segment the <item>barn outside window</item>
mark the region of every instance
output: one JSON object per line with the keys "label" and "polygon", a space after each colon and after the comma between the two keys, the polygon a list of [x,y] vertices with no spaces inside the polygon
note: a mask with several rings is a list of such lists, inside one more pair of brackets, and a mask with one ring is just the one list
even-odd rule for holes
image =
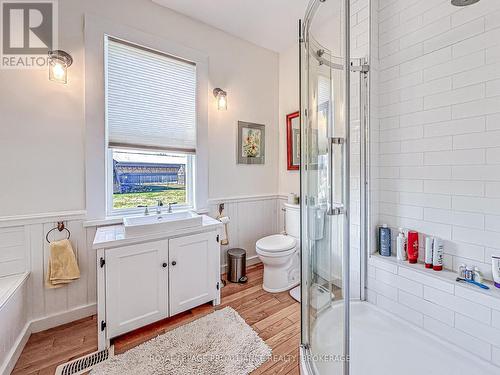
{"label": "barn outside window", "polygon": [[144,206],[154,207],[161,201],[165,206],[169,203],[176,203],[176,208],[192,208],[194,200],[194,171],[196,152],[196,65],[189,61],[107,36],[105,46],[105,64],[107,151],[107,208],[108,214],[135,212],[144,212]]}

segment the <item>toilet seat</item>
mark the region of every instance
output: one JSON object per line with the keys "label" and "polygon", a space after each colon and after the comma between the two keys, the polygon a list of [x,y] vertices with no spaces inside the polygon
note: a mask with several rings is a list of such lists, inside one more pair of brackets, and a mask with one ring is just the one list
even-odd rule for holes
{"label": "toilet seat", "polygon": [[294,237],[286,235],[278,234],[265,237],[261,239],[256,242],[256,249],[258,253],[265,254],[269,256],[285,256],[289,253],[294,252],[297,245],[297,241]]}

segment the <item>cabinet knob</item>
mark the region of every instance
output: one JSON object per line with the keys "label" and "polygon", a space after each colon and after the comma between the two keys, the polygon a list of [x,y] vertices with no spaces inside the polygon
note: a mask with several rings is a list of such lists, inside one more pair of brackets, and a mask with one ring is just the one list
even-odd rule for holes
{"label": "cabinet knob", "polygon": [[172,263],[172,266],[174,266],[178,263],[176,261],[172,261],[171,265]]}
{"label": "cabinet knob", "polygon": [[163,263],[162,266],[164,268],[166,268],[168,264],[167,263]]}

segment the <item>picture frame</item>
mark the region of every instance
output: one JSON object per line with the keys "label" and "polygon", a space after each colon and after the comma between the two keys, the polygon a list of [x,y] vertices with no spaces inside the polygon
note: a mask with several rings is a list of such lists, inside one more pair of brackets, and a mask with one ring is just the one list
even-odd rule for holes
{"label": "picture frame", "polygon": [[299,110],[295,112],[291,113],[286,116],[287,138],[287,170],[299,170],[300,166],[300,115]]}
{"label": "picture frame", "polygon": [[261,165],[265,164],[265,125],[241,121],[238,121],[237,142],[237,164],[257,165]]}

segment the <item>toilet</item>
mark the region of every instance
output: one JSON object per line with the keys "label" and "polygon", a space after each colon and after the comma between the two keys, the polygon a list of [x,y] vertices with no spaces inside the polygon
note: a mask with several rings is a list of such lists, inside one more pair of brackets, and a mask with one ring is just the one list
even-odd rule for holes
{"label": "toilet", "polygon": [[263,285],[263,289],[268,292],[275,293],[286,291],[298,285],[300,281],[300,206],[292,204],[285,203],[285,234],[278,234],[272,235],[262,238],[256,242],[256,252],[264,266]]}

